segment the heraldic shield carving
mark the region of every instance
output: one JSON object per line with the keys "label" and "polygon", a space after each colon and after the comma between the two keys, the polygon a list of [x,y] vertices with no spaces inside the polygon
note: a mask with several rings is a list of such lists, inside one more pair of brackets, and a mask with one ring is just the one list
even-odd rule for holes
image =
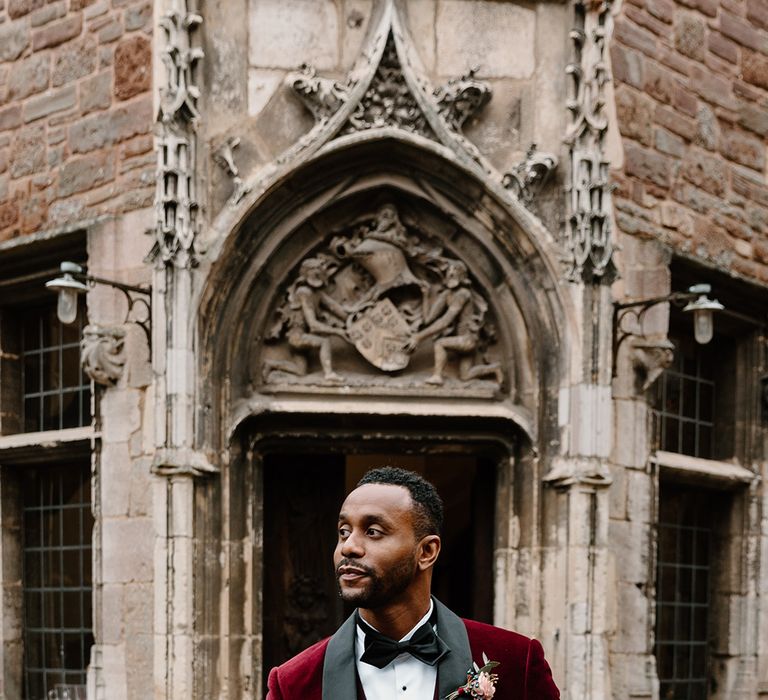
{"label": "heraldic shield carving", "polygon": [[401,386],[419,384],[457,388],[470,386],[497,391],[503,380],[501,365],[497,358],[496,332],[487,301],[476,288],[463,261],[447,255],[438,242],[414,227],[403,224],[396,206],[388,203],[329,236],[325,245],[301,261],[297,272],[279,297],[260,360],[264,384],[290,386],[388,384]]}

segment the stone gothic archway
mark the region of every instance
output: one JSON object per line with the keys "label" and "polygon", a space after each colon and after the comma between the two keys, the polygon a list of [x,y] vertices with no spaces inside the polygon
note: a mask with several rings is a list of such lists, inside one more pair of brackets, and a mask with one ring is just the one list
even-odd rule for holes
{"label": "stone gothic archway", "polygon": [[541,537],[537,523],[542,519],[541,481],[557,438],[557,392],[568,373],[568,358],[561,353],[571,324],[547,250],[478,179],[435,149],[424,148],[413,139],[390,134],[320,155],[268,190],[200,270],[208,277],[198,305],[199,376],[196,427],[199,444],[221,474],[196,483],[194,608],[196,657],[195,685],[204,696],[256,693],[261,673],[261,620],[263,481],[264,455],[292,443],[310,440],[342,441],[352,454],[375,437],[392,449],[434,454],[446,450],[484,450],[492,443],[497,456],[494,552],[494,620],[534,630],[536,614],[523,621],[514,613],[524,589],[536,587],[535,561]]}

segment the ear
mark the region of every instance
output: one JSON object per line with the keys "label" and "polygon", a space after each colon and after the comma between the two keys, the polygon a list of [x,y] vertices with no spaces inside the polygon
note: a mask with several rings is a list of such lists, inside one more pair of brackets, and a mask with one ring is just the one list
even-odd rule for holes
{"label": "ear", "polygon": [[440,552],[441,546],[441,538],[437,535],[427,535],[419,542],[418,549],[418,565],[420,570],[426,570],[434,566]]}

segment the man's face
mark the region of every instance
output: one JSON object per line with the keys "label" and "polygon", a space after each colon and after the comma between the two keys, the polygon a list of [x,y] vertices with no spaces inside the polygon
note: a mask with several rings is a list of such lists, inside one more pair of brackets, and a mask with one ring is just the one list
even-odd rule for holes
{"label": "man's face", "polygon": [[338,526],[338,540],[334,555],[334,563],[340,594],[345,601],[362,608],[375,609],[394,602],[415,580],[418,569],[418,545],[413,526],[413,504],[409,491],[404,487],[386,484],[366,484],[351,492],[342,506]]}

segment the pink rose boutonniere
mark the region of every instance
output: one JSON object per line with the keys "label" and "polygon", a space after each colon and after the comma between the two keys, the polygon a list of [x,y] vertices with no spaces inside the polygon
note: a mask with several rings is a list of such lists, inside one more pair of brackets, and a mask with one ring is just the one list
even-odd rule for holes
{"label": "pink rose boutonniere", "polygon": [[489,700],[494,697],[498,678],[497,674],[492,673],[492,670],[499,665],[499,662],[489,660],[483,652],[483,667],[478,667],[477,663],[473,663],[473,667],[467,672],[467,682],[456,690],[445,697],[444,700],[455,700],[462,697],[469,698],[480,698],[485,700]]}

